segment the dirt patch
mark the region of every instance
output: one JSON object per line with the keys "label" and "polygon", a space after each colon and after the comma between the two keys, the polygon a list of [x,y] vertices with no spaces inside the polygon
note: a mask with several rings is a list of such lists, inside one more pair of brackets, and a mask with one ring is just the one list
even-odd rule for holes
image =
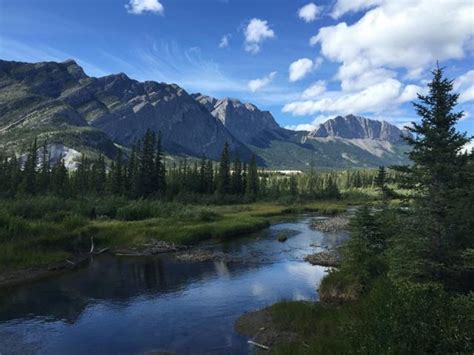
{"label": "dirt patch", "polygon": [[345,216],[337,216],[335,217],[330,217],[322,219],[318,218],[313,219],[311,223],[311,228],[320,231],[328,233],[335,233],[340,231],[347,230],[349,222],[349,218]]}
{"label": "dirt patch", "polygon": [[312,264],[312,265],[316,265],[328,267],[339,267],[341,263],[341,257],[340,252],[336,249],[331,249],[333,250],[328,250],[313,254],[305,256],[304,260]]}
{"label": "dirt patch", "polygon": [[[249,337],[253,341],[259,344],[261,344],[270,348],[270,353],[272,348],[280,345],[292,343],[298,340],[297,334],[287,331],[278,330],[272,319],[271,311],[269,308],[260,310],[243,314],[243,315],[238,318],[234,325],[235,330],[240,334]],[[268,353],[268,351],[254,347],[255,351],[258,353]]]}

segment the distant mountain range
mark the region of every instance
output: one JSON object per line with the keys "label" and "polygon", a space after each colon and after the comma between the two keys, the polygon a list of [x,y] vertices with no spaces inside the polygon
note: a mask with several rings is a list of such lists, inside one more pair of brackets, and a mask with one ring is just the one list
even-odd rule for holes
{"label": "distant mountain range", "polygon": [[287,130],[279,126],[270,112],[259,110],[255,105],[228,98],[220,99],[200,94],[189,94],[177,85],[149,81],[141,82],[131,79],[124,74],[119,74],[96,78],[87,76],[75,61],[55,62],[24,63],[0,60],[0,147],[10,153],[24,151],[35,137],[42,141],[47,140],[51,149],[79,156],[79,152],[91,155],[102,153],[111,158],[115,157],[118,147],[128,148],[150,128],[156,132],[161,132],[165,149],[169,154],[218,159],[224,143],[228,142],[233,155],[248,161],[252,153],[257,154],[260,164],[271,168],[288,169],[304,169],[312,161],[321,168],[353,168],[408,163],[405,154],[407,148],[400,136],[407,133],[388,123],[351,115],[344,117],[339,116],[327,121],[311,132]]}

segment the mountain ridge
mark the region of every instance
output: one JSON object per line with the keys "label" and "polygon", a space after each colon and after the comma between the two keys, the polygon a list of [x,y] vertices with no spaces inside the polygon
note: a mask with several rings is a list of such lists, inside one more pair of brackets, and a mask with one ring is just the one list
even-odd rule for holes
{"label": "mountain ridge", "polygon": [[122,73],[109,75],[97,78],[88,76],[75,61],[27,63],[0,60],[0,144],[6,151],[17,152],[27,147],[34,138],[88,154],[104,154],[113,159],[119,146],[128,147],[141,138],[148,128],[161,133],[165,150],[170,154],[219,159],[224,142],[228,142],[233,155],[248,161],[253,153],[257,154],[259,163],[271,167],[305,168],[314,159],[320,167],[335,168],[373,167],[378,165],[405,162],[398,147],[404,143],[397,136],[402,131],[390,124],[352,115],[330,119],[312,132],[296,132],[280,127],[271,112],[259,109],[256,105],[231,98],[220,99],[201,94],[190,94],[178,85],[149,81],[139,82]]}

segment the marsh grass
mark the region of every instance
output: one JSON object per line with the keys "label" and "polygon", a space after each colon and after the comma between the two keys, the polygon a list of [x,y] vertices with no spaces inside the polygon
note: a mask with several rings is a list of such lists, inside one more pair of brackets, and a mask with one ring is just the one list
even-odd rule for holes
{"label": "marsh grass", "polygon": [[63,260],[72,254],[86,252],[90,247],[90,238],[94,237],[97,248],[107,247],[134,246],[153,239],[167,241],[179,244],[193,244],[206,239],[224,239],[254,232],[264,228],[282,216],[306,212],[318,212],[322,214],[335,214],[345,211],[349,201],[327,201],[307,202],[290,205],[283,205],[265,202],[246,204],[222,205],[201,205],[155,200],[141,200],[131,201],[120,197],[102,198],[63,199],[55,197],[26,197],[9,200],[0,200],[0,271],[47,264]]}

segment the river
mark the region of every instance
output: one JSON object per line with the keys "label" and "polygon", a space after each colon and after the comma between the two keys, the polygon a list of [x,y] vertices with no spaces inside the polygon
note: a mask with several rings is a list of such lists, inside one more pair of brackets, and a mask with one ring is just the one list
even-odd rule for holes
{"label": "river", "polygon": [[[106,254],[93,258],[85,267],[24,285],[0,289],[0,354],[140,354],[152,352],[201,353],[222,353],[245,354],[251,351],[246,338],[237,334],[233,328],[234,321],[245,312],[259,309],[281,300],[318,300],[317,288],[328,269],[303,262],[303,256],[340,243],[347,236],[342,233],[330,234],[314,231],[309,228],[310,217],[302,216],[292,221],[276,224],[261,232],[218,244],[206,244],[201,246],[230,254],[235,260],[230,262],[214,261],[195,263],[178,261],[166,254],[153,257],[118,257]],[[283,243],[277,240],[278,232],[284,229],[298,232]]]}

